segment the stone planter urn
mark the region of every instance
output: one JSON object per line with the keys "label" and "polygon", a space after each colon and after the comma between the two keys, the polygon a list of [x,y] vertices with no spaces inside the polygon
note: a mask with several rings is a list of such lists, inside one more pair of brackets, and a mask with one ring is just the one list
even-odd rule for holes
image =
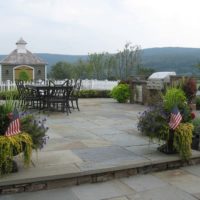
{"label": "stone planter urn", "polygon": [[174,130],[171,129],[169,134],[169,138],[166,142],[166,143],[159,147],[158,148],[159,151],[164,153],[167,154],[176,154],[177,152],[173,145],[174,139]]}

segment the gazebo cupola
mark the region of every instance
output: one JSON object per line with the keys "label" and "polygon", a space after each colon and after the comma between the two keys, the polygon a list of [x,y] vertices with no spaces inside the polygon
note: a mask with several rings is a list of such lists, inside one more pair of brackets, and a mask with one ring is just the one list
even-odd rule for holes
{"label": "gazebo cupola", "polygon": [[20,38],[19,41],[16,42],[17,48],[17,53],[21,53],[25,54],[27,51],[25,47],[27,43],[27,42],[22,39],[24,38]]}

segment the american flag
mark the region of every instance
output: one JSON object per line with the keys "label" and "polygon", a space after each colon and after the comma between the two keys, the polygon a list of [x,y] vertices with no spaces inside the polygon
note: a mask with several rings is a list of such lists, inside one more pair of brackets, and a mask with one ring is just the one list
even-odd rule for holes
{"label": "american flag", "polygon": [[182,119],[182,117],[176,105],[172,110],[171,113],[169,125],[170,128],[174,130],[178,126]]}
{"label": "american flag", "polygon": [[12,136],[17,134],[21,132],[20,129],[20,125],[19,114],[16,108],[15,108],[12,114],[12,118],[10,123],[5,133],[5,136]]}

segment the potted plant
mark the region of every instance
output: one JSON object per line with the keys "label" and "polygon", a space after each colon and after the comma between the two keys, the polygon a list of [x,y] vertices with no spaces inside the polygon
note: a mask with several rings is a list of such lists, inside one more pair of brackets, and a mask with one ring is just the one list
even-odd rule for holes
{"label": "potted plant", "polygon": [[23,158],[24,165],[29,166],[30,162],[32,150],[32,144],[33,146],[32,140],[29,134],[20,130],[20,123],[19,114],[11,100],[4,103],[6,104],[0,105],[0,175],[3,174],[13,172],[11,171],[16,171],[16,164],[13,160],[13,157],[17,154],[23,153],[22,159]]}
{"label": "potted plant", "polygon": [[178,152],[183,159],[188,159],[191,154],[191,147],[193,131],[193,125],[191,122],[192,118],[190,109],[186,101],[186,97],[184,91],[179,88],[168,88],[165,95],[163,95],[163,100],[158,107],[157,105],[145,111],[139,118],[138,129],[144,134],[150,137],[151,139],[154,138],[158,139],[160,141],[161,145],[158,150],[168,154],[174,153]]}
{"label": "potted plant", "polygon": [[19,154],[23,154],[20,157],[25,166],[29,166],[31,160],[32,150],[40,148],[46,143],[47,136],[44,135],[47,130],[44,125],[44,120],[38,122],[33,115],[28,114],[25,112],[19,112],[15,105],[13,100],[6,100],[4,104],[0,105],[0,175],[8,173],[17,171],[17,164],[14,160],[14,156]]}

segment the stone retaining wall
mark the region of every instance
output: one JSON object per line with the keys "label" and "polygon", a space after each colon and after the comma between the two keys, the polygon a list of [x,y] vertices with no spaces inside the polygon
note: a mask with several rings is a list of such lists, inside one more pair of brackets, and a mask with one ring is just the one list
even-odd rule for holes
{"label": "stone retaining wall", "polygon": [[106,172],[93,174],[82,176],[80,176],[69,178],[53,180],[49,180],[30,183],[17,184],[13,185],[0,186],[0,194],[9,194],[14,193],[29,192],[42,190],[59,188],[64,187],[83,184],[86,183],[93,183],[102,182],[110,180],[117,178],[127,177],[139,174],[144,174],[166,170],[176,169],[182,167],[190,165],[200,164],[200,157],[196,157],[198,158],[193,158],[188,161],[184,161],[182,160],[167,162],[152,164],[147,165],[139,167],[123,169],[114,171],[110,171]]}

